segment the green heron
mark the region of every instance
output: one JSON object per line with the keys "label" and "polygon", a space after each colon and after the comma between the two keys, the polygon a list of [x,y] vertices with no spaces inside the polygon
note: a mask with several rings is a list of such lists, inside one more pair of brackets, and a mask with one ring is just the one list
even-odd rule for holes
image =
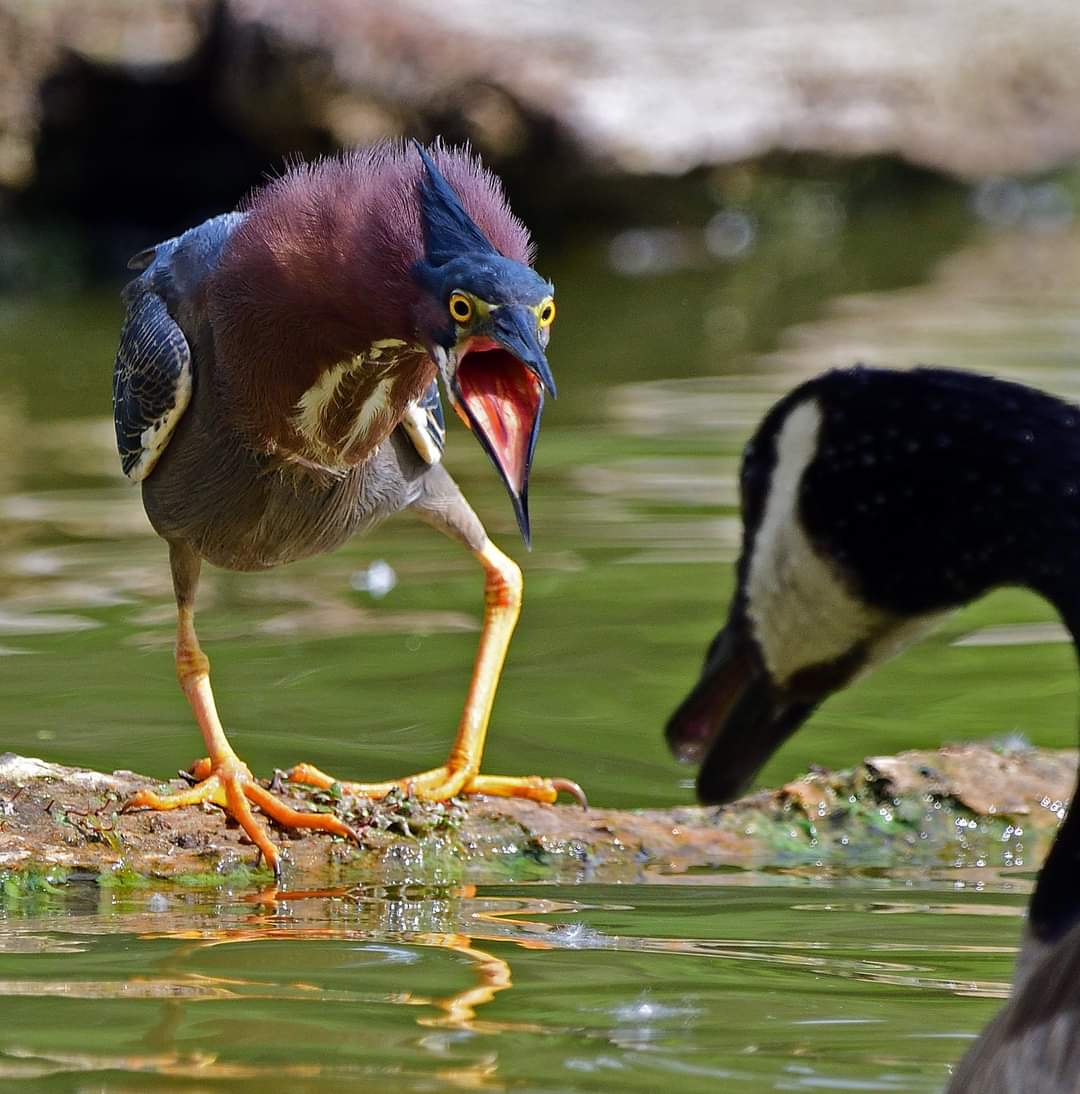
{"label": "green heron", "polygon": [[[699,681],[667,724],[667,741],[680,758],[700,762],[698,793],[705,802],[725,802],[739,793],[768,758],[826,697],[932,628],[944,615],[999,585],[1019,585],[1041,594],[1057,608],[1077,644],[1080,640],[1080,409],[1030,387],[954,370],[922,368],[906,372],[859,368],[831,372],[803,384],[771,410],[745,449],[740,482],[744,535],[736,588],[725,626],[710,646]],[[1077,1091],[1080,1058],[1080,787],[1036,883],[1011,1000],[961,1062],[950,1092]]]}
{"label": "green heron", "polygon": [[[465,150],[386,143],[291,169],[255,193],[240,212],[222,215],[135,256],[129,265],[141,273],[123,292],[127,310],[114,372],[115,427],[123,470],[141,486],[144,506],[155,531],[168,543],[177,610],[176,671],[209,753],[192,768],[195,786],[170,796],[141,792],[129,805],[164,810],[210,801],[230,812],[278,872],[279,852],[252,814],[252,803],[283,825],[354,835],[336,818],[292,809],[254,780],[225,738],[194,626],[194,604],[201,563],[252,572],[332,550],[352,535],[405,508],[469,549],[485,569],[485,611],[477,658],[456,738],[446,764],[394,782],[340,784],[345,792],[379,797],[397,786],[424,799],[443,800],[462,793],[513,796],[553,803],[561,789],[582,796],[568,780],[481,774],[480,762],[495,689],[521,605],[520,568],[496,547],[440,460],[445,432],[436,378],[505,481],[526,544],[530,535],[527,486],[546,391],[556,393],[545,352],[555,314],[553,286],[533,270],[529,233],[508,207],[498,180]],[[337,780],[303,763],[289,772],[292,779],[324,787]]]}

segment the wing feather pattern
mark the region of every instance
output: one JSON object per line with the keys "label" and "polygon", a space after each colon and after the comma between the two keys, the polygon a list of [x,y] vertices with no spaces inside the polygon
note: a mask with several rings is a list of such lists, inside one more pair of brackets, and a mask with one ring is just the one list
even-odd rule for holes
{"label": "wing feather pattern", "polygon": [[142,481],[154,468],[191,398],[193,383],[191,353],[185,336],[168,311],[163,298],[140,284],[139,290],[129,301],[114,370],[113,399],[117,443],[124,473],[135,482]]}

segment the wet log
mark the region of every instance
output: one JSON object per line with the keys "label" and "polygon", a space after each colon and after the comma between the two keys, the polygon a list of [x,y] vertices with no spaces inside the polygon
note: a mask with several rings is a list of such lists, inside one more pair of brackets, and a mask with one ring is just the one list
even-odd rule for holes
{"label": "wet log", "polygon": [[[880,866],[933,865],[1009,867],[1037,865],[1064,814],[1077,776],[1076,752],[966,744],[869,758],[848,771],[816,770],[778,789],[759,791],[725,807],[621,810],[477,798],[435,805],[400,796],[379,803],[285,784],[278,791],[300,809],[331,810],[360,830],[359,846],[319,834],[274,831],[287,859],[286,880],[291,887],[349,883],[485,882],[545,878],[568,880],[635,880],[652,873],[726,866],[829,864]],[[163,813],[122,811],[123,803],[138,789],[162,784],[131,772],[100,773],[6,753],[0,757],[0,891],[12,895],[82,877],[106,885],[138,885],[168,880],[190,884],[247,884],[270,879],[245,835],[213,806]]]}

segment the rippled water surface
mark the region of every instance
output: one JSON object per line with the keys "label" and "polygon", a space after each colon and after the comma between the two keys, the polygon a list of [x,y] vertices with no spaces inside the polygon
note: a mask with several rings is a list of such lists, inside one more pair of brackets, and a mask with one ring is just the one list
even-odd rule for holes
{"label": "rippled water surface", "polygon": [[276,900],[157,892],[126,899],[87,893],[67,898],[64,909],[24,907],[0,919],[0,984],[6,1018],[0,1031],[0,1079],[32,1081],[41,1090],[145,1090],[152,1071],[155,1089],[225,1084],[254,1089],[325,1090],[330,1083],[347,1089],[576,1091],[686,1089],[936,1091],[976,1027],[998,1004],[1023,902],[1012,884],[991,879],[970,888],[951,880],[738,873],[624,885],[365,889]]}
{"label": "rippled water surface", "polygon": [[[1008,983],[1028,877],[864,875],[723,873],[612,886],[368,890],[261,902],[246,894],[78,892],[11,904],[0,923],[0,1078],[46,1089],[266,1089],[535,1090],[935,1090]],[[1063,190],[1051,218],[1010,214],[1008,227],[980,222],[966,193],[850,205],[824,183],[800,183],[762,208],[676,231],[631,233],[541,260],[558,285],[560,313],[550,356],[562,396],[547,410],[532,487],[535,550],[521,549],[508,503],[477,445],[453,423],[446,459],[497,540],[524,563],[527,601],[496,705],[486,768],[575,777],[600,805],[667,805],[691,801],[687,775],[666,756],[659,728],[692,679],[726,602],[739,535],[733,478],[740,446],[769,403],[804,377],[856,359],[899,365],[929,361],[981,368],[1080,396],[1080,240]],[[166,553],[118,471],[108,419],[109,379],[120,311],[114,290],[0,300],[0,747],[64,762],[169,775],[202,752],[171,669],[173,611]],[[482,576],[463,551],[405,516],[333,555],[260,576],[205,572],[198,615],[224,718],[238,751],[261,773],[306,759],[343,776],[383,779],[432,765],[446,755],[476,641]],[[869,753],[1017,732],[1047,746],[1073,743],[1074,659],[1046,604],[1009,590],[951,618],[931,639],[826,706],[762,773],[765,783],[786,779],[812,762],[843,766]],[[994,221],[993,193],[974,202]]]}

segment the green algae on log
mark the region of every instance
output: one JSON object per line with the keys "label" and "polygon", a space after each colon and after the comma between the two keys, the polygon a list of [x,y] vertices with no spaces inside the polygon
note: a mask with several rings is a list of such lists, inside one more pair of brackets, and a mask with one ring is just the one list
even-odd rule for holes
{"label": "green algae on log", "polygon": [[[279,792],[299,808],[333,810],[361,831],[359,847],[324,835],[273,829],[287,859],[286,880],[291,887],[360,882],[409,883],[506,881],[533,878],[631,880],[648,871],[676,872],[705,867],[809,863],[887,866],[948,863],[963,866],[1035,866],[1044,853],[1071,796],[1077,772],[1077,752],[968,744],[867,759],[853,769],[836,772],[816,770],[778,789],[757,792],[727,806],[636,810],[591,809],[482,798],[437,805],[400,797],[374,802],[284,785]],[[0,756],[0,896],[76,878],[93,878],[101,884],[136,885],[163,879],[198,885],[256,883],[269,879],[248,839],[213,806],[166,812],[121,812],[121,804],[138,789],[160,785],[132,772],[99,773],[8,754]]]}

